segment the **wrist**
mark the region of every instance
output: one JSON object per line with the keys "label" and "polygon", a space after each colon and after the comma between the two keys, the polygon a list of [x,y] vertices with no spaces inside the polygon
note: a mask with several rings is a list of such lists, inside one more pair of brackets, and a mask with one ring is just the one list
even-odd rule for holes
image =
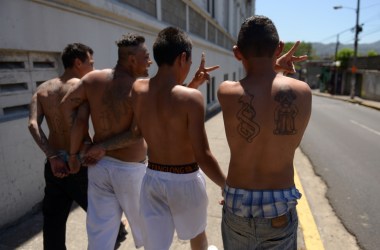
{"label": "wrist", "polygon": [[46,157],[50,160],[58,157],[60,155],[56,154],[54,154]]}
{"label": "wrist", "polygon": [[102,143],[97,143],[96,146],[105,151],[107,150],[106,147],[106,145]]}

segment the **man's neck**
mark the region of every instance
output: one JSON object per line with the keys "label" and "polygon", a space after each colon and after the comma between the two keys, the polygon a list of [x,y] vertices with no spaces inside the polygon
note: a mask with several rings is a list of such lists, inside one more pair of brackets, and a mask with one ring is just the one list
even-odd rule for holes
{"label": "man's neck", "polygon": [[248,75],[267,75],[276,74],[274,69],[275,63],[275,62],[272,58],[262,57],[255,57],[245,61],[244,64],[247,74]]}
{"label": "man's neck", "polygon": [[118,63],[115,67],[113,71],[113,76],[114,78],[123,77],[127,76],[128,77],[135,79],[137,78],[134,73],[132,69],[132,67],[125,66]]}
{"label": "man's neck", "polygon": [[80,79],[81,77],[80,73],[75,70],[71,69],[66,69],[62,75],[61,74],[60,78],[62,82],[66,82],[71,79],[73,78],[77,78]]}
{"label": "man's neck", "polygon": [[163,83],[167,86],[182,85],[182,84],[180,81],[180,75],[178,74],[178,70],[177,70],[173,67],[164,65],[166,66],[160,66],[155,77],[158,81]]}

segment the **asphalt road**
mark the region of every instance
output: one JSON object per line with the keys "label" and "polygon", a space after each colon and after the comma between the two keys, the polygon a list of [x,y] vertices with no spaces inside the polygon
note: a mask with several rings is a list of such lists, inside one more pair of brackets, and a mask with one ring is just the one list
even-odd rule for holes
{"label": "asphalt road", "polygon": [[309,158],[316,172],[326,183],[328,188],[327,196],[337,215],[350,232],[356,236],[360,246],[364,249],[374,250],[379,249],[380,241],[380,180],[380,112],[376,110],[350,103],[321,97],[313,96],[313,107],[311,119],[301,144],[301,149]]}

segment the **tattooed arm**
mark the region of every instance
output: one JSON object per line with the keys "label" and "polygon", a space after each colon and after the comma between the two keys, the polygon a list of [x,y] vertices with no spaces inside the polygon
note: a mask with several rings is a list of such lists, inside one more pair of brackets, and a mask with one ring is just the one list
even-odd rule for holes
{"label": "tattooed arm", "polygon": [[74,122],[76,116],[77,110],[81,104],[82,104],[86,101],[87,101],[85,90],[85,88],[82,81],[78,79],[75,79],[75,81],[70,89],[63,98],[60,105],[60,108],[64,118],[64,123],[65,121],[69,128],[71,128]]}
{"label": "tattooed arm", "polygon": [[43,108],[41,104],[38,99],[38,90],[33,96],[30,105],[30,109],[28,127],[30,132],[40,149],[44,152],[50,163],[52,172],[54,176],[61,178],[67,176],[68,173],[66,164],[57,154],[56,150],[49,145],[48,139],[45,134],[41,127],[44,117],[44,113]]}
{"label": "tattooed arm", "polygon": [[97,143],[91,146],[87,151],[83,159],[82,164],[87,166],[90,165],[94,165],[98,161],[105,155],[107,150],[108,151],[127,147],[137,142],[142,139],[142,135],[134,119],[129,129],[113,136],[103,141]]}
{"label": "tattooed arm", "polygon": [[75,173],[79,172],[81,164],[79,156],[84,154],[87,150],[90,145],[91,145],[92,141],[88,131],[89,129],[89,118],[90,112],[88,103],[82,103],[79,108],[70,133],[70,146],[69,161],[70,173]]}
{"label": "tattooed arm", "polygon": [[29,130],[35,141],[40,148],[45,154],[47,158],[51,157],[52,156],[56,153],[54,149],[49,146],[48,140],[44,132],[41,127],[44,117],[44,115],[42,107],[38,100],[38,92],[36,92],[33,96],[30,105],[28,126]]}

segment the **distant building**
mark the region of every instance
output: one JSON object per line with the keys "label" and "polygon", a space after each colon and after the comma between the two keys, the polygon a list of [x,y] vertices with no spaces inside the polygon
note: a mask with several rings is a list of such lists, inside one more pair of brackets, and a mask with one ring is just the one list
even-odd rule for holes
{"label": "distant building", "polygon": [[[211,111],[218,107],[216,93],[219,83],[226,79],[236,80],[244,75],[242,67],[235,59],[231,51],[236,39],[241,23],[245,18],[254,14],[256,0],[103,0],[9,0],[0,2],[0,24],[1,28],[0,51],[0,212],[0,229],[12,223],[39,205],[42,199],[44,186],[43,171],[44,156],[35,143],[29,133],[27,127],[28,105],[34,92],[39,84],[62,73],[63,69],[60,57],[61,50],[69,43],[80,42],[94,48],[95,68],[109,68],[115,65],[117,57],[117,51],[115,43],[126,32],[135,32],[145,36],[147,45],[150,50],[158,31],[169,25],[177,26],[188,32],[193,42],[193,66],[188,78],[193,76],[198,65],[202,51],[206,51],[206,65],[220,65],[220,69],[212,73],[210,84],[204,84],[200,89],[204,95],[207,111]],[[153,75],[158,68],[153,63],[149,73]]]}

